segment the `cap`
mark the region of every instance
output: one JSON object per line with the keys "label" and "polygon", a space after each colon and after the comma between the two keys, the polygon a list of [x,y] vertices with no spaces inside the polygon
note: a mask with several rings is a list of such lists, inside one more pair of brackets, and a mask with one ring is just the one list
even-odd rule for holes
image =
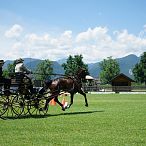
{"label": "cap", "polygon": [[0,64],[3,64],[4,62],[4,60],[0,60]]}
{"label": "cap", "polygon": [[22,58],[18,58],[20,59],[15,60],[15,64],[22,63],[24,60]]}

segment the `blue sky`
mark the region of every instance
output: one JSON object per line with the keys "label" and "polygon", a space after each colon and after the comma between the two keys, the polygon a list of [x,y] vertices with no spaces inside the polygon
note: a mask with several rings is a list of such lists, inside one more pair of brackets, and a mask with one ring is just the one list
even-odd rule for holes
{"label": "blue sky", "polygon": [[124,56],[132,53],[138,55],[139,55],[146,50],[146,11],[145,7],[146,5],[146,0],[22,0],[0,0],[0,40],[1,38],[0,47],[0,59],[15,59],[21,57],[33,57],[43,59],[47,59],[56,60],[68,57],[68,55],[83,54],[85,62],[95,62],[107,57],[112,56],[115,58]]}

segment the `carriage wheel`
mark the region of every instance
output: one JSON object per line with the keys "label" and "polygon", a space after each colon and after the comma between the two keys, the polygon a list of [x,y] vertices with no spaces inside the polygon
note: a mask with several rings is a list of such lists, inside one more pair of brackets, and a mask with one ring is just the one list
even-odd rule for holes
{"label": "carriage wheel", "polygon": [[[18,113],[19,116],[23,114],[24,115],[26,116],[29,112],[28,111],[28,99],[25,98],[26,95],[19,94],[16,96],[19,96],[19,98],[14,99],[13,105],[13,109],[15,109],[15,112],[17,110],[17,112],[14,113]],[[18,103],[17,102],[20,104],[17,104],[17,106],[15,108],[14,103]],[[17,107],[18,109],[18,110],[16,109]],[[19,102],[18,101],[19,99]]]}
{"label": "carriage wheel", "polygon": [[34,115],[46,115],[48,110],[48,108],[46,109],[44,109],[46,101],[45,100],[41,100],[37,98],[35,99],[30,101],[28,105],[28,108],[29,114],[33,116]]}
{"label": "carriage wheel", "polygon": [[17,95],[15,95],[12,101],[12,112],[14,113],[14,117],[16,118],[21,117],[19,116],[23,113],[25,104],[24,105],[24,100],[23,96]]}
{"label": "carriage wheel", "polygon": [[23,115],[25,115],[25,116],[29,114],[28,107],[28,101],[24,99],[24,106]]}
{"label": "carriage wheel", "polygon": [[1,92],[0,103],[0,114],[1,118],[6,119],[11,118],[9,119],[13,119],[15,116],[15,115],[12,111],[12,101],[14,97],[11,95],[6,94],[6,92],[4,91]]}
{"label": "carriage wheel", "polygon": [[7,112],[8,108],[8,98],[3,95],[1,91],[0,96],[0,117],[3,118],[3,115]]}
{"label": "carriage wheel", "polygon": [[45,109],[44,109],[46,101],[47,100],[40,100],[39,105],[39,115],[46,115],[48,111],[48,107]]}

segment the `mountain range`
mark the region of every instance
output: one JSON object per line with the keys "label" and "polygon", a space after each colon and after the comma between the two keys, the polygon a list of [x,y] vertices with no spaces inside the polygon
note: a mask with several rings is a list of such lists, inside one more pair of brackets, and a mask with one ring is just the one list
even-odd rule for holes
{"label": "mountain range", "polygon": [[[118,58],[116,59],[119,64],[120,68],[120,73],[123,73],[128,76],[132,78],[133,78],[133,76],[132,71],[136,63],[138,63],[140,59],[140,57],[135,56],[137,55],[131,54],[130,55],[120,58]],[[98,63],[94,63],[88,64],[88,68],[91,76],[96,77],[98,77],[101,70],[100,69],[100,62],[96,62]]]}
{"label": "mountain range", "polygon": [[[120,58],[118,58],[116,59],[119,64],[120,68],[120,72],[123,73],[128,76],[132,78],[133,78],[132,71],[133,67],[134,69],[135,64],[139,62],[140,58],[133,54],[130,54],[130,55]],[[91,76],[95,78],[99,77],[100,71],[101,71],[100,68],[100,62],[96,62],[98,63],[92,63],[88,64],[88,69]],[[60,74],[64,74],[64,70],[62,66],[61,67],[62,63],[66,62],[66,59],[61,59],[63,60],[53,61],[52,60],[53,73]],[[24,59],[24,63],[27,67],[33,71],[42,60],[38,59],[30,58],[22,58]],[[6,62],[5,60],[4,68],[6,68],[9,63],[13,63],[13,61],[11,60],[7,60]]]}

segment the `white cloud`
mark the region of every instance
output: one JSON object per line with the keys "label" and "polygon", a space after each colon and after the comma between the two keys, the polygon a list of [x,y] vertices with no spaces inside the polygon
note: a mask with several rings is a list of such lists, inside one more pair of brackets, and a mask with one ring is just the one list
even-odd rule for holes
{"label": "white cloud", "polygon": [[84,32],[79,33],[76,38],[77,43],[78,42],[87,41],[98,39],[102,39],[104,37],[108,30],[106,27],[96,27],[92,29],[90,28],[88,28],[88,30]]}
{"label": "white cloud", "polygon": [[[101,60],[107,57],[112,56],[115,58],[124,56],[132,53],[138,55],[146,51],[146,40],[145,35],[141,36],[137,36],[128,32],[128,30],[118,30],[114,31],[112,35],[109,33],[109,29],[106,27],[100,27],[102,26],[87,29],[87,31],[81,32],[74,36],[71,30],[67,30],[56,36],[54,36],[46,32],[43,34],[39,34],[34,32],[32,33],[22,34],[23,28],[19,25],[14,25],[7,31],[6,36],[10,38],[5,38],[2,43],[0,41],[0,49],[3,50],[0,54],[0,58],[15,59],[21,57],[28,57],[44,59],[56,60],[68,57],[68,55],[82,54],[85,62],[96,62]],[[20,38],[14,41],[13,38],[14,37]],[[0,33],[0,39],[2,37]]]}
{"label": "white cloud", "polygon": [[17,24],[13,25],[10,29],[5,32],[5,36],[9,38],[18,37],[20,36],[23,30],[22,26],[21,26]]}
{"label": "white cloud", "polygon": [[12,49],[18,49],[22,47],[22,43],[21,42],[17,42],[13,44]]}
{"label": "white cloud", "polygon": [[142,27],[144,27],[144,31],[146,32],[146,24]]}
{"label": "white cloud", "polygon": [[143,27],[143,30],[141,32],[140,30],[139,37],[144,37],[146,33],[146,23]]}
{"label": "white cloud", "polygon": [[146,51],[144,48],[146,48],[146,39],[144,36],[143,38],[135,35],[133,34],[129,34],[127,30],[122,30],[124,31],[119,32],[121,31],[117,32],[115,44],[115,46],[120,49],[121,49],[123,55],[126,54],[132,53],[138,55],[139,55],[143,52]]}

